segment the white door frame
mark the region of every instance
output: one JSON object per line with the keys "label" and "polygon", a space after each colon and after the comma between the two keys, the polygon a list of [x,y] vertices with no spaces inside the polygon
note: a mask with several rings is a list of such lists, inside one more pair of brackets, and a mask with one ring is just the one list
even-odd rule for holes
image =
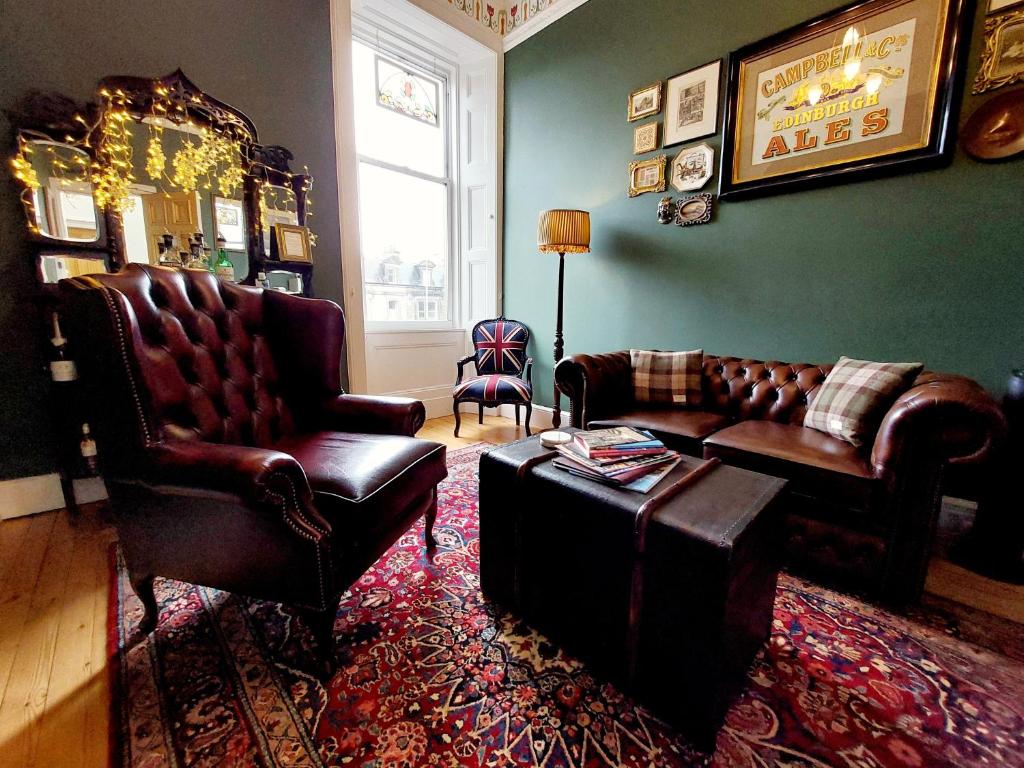
{"label": "white door frame", "polygon": [[[364,6],[368,0],[331,0],[332,56],[335,104],[335,123],[342,255],[341,264],[344,309],[346,317],[346,338],[349,390],[355,393],[367,393],[366,325],[363,300],[363,281],[358,214],[358,158],[356,153],[353,96],[351,77],[352,15],[353,4]],[[435,14],[414,0],[372,0],[392,6],[411,24],[435,25],[440,21],[455,32],[465,35],[480,49],[488,48],[486,55],[493,58],[496,76],[493,135],[495,151],[495,231],[494,240],[496,267],[495,306],[500,313],[502,302],[502,237],[504,64],[500,38],[495,35],[493,42],[465,32],[445,17],[446,4],[439,4]],[[465,317],[462,306],[453,308],[453,321]],[[463,255],[459,252],[460,265],[453,271],[459,275]]]}

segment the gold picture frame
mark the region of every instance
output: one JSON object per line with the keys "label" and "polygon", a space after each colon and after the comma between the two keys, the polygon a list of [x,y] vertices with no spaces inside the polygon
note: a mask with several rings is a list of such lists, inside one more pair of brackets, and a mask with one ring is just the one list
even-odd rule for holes
{"label": "gold picture frame", "polygon": [[308,227],[281,223],[273,224],[275,237],[274,241],[276,253],[271,255],[277,260],[283,262],[312,263],[312,254],[310,232]]}
{"label": "gold picture frame", "polygon": [[633,154],[637,155],[642,154],[656,150],[659,146],[659,134],[660,122],[653,122],[637,126],[634,130],[634,141]]}
{"label": "gold picture frame", "polygon": [[666,188],[666,177],[665,173],[667,157],[663,155],[654,158],[630,162],[629,168],[629,196],[633,197],[650,192],[663,192]]}
{"label": "gold picture frame", "polygon": [[631,122],[660,113],[662,105],[662,82],[661,80],[638,89],[630,93],[627,104],[627,113],[628,121]]}
{"label": "gold picture frame", "polygon": [[971,92],[977,94],[1015,83],[1024,81],[1024,6],[1020,6],[1008,12],[986,18],[984,45],[980,67]]}

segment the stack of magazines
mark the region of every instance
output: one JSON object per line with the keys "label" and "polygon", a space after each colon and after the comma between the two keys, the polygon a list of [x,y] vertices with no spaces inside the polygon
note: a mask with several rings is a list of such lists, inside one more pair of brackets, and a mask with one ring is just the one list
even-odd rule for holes
{"label": "stack of magazines", "polygon": [[555,458],[553,464],[559,469],[609,485],[646,494],[682,460],[678,452],[669,450],[649,432],[628,427],[616,427],[575,433],[573,442],[556,448],[561,455]]}

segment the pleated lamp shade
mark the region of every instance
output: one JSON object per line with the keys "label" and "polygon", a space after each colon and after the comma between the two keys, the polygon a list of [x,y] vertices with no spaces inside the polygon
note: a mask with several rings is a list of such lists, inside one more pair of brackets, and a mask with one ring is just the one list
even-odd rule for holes
{"label": "pleated lamp shade", "polygon": [[538,226],[538,250],[542,252],[573,253],[586,253],[590,251],[590,226],[589,211],[555,209],[545,211],[540,214]]}

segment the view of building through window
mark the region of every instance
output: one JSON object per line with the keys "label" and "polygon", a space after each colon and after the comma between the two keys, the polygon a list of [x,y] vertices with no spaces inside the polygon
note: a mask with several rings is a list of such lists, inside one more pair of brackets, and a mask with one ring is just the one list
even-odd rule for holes
{"label": "view of building through window", "polygon": [[448,137],[444,106],[445,82],[357,41],[353,41],[353,69],[355,104],[356,144],[359,161],[360,226],[366,320],[373,322],[425,322],[450,320],[449,277],[451,264]]}

